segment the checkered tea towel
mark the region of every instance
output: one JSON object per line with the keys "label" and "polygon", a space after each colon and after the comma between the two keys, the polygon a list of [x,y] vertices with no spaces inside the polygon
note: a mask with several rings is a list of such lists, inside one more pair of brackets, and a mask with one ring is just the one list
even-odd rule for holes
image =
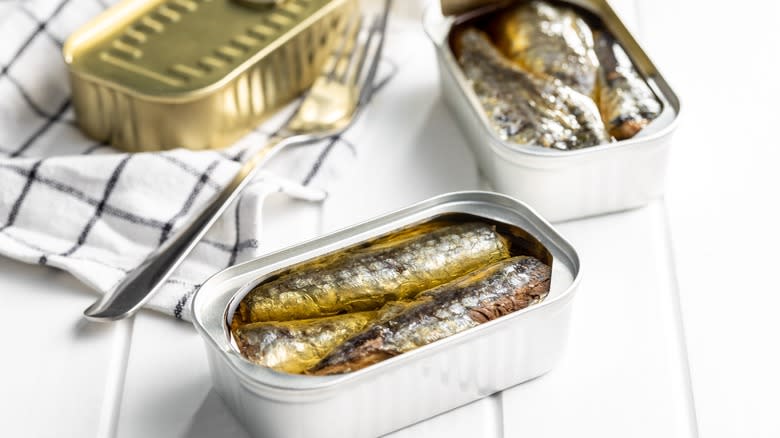
{"label": "checkered tea towel", "polygon": [[[66,70],[60,52],[65,37],[107,6],[105,0],[37,0],[0,3],[0,254],[30,263],[36,263],[66,270],[100,293],[110,290],[193,215],[209,202],[232,177],[253,148],[260,147],[290,112],[289,108],[226,150],[198,152],[179,150],[164,152],[127,154],[84,137],[75,125]],[[261,210],[269,193],[281,192],[292,197],[319,202],[325,198],[328,189],[356,164],[359,140],[347,135],[311,145],[291,148],[277,155],[146,306],[180,318],[189,319],[187,301],[204,280],[219,270],[262,253]],[[395,71],[388,51],[375,87],[390,81]]]}

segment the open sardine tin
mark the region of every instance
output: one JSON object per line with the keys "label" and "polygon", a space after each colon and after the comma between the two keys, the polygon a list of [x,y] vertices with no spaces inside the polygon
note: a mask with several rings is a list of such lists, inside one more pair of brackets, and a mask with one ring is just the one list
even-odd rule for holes
{"label": "open sardine tin", "polygon": [[[568,331],[572,300],[580,279],[580,260],[575,250],[551,225],[525,204],[504,195],[486,192],[461,192],[439,196],[404,209],[224,270],[205,282],[192,300],[194,323],[205,342],[214,387],[248,432],[257,437],[351,437],[376,436],[396,430],[544,374],[552,368],[564,349]],[[229,324],[238,303],[256,284],[297,264],[331,253],[343,250],[408,227],[443,217],[471,217],[521,230],[528,234],[529,248],[548,260],[552,257],[552,284],[548,297],[542,302],[436,342],[351,373],[329,376],[314,376],[281,373],[252,363],[242,357],[232,342]]]}
{"label": "open sardine tin", "polygon": [[110,8],[70,36],[63,47],[63,55],[69,70],[73,103],[79,126],[87,136],[129,151],[147,151],[182,147],[192,149],[221,148],[229,145],[258,125],[263,119],[306,89],[314,80],[351,15],[357,13],[359,0],[287,0],[262,4],[236,0],[123,0]]}
{"label": "open sardine tin", "polygon": [[623,48],[639,73],[662,104],[662,113],[632,138],[575,150],[557,150],[508,142],[501,139],[491,126],[481,104],[457,61],[450,45],[450,31],[458,24],[520,1],[465,0],[459,1],[452,0],[450,9],[461,11],[465,5],[485,5],[456,16],[443,16],[438,4],[433,4],[427,9],[423,19],[426,32],[435,46],[441,80],[442,96],[459,123],[477,159],[482,174],[496,190],[527,202],[549,220],[554,222],[624,210],[641,206],[664,194],[664,182],[672,135],[677,125],[681,109],[679,98],[606,0],[584,0],[550,1],[554,4],[568,4],[582,9],[596,17]]}

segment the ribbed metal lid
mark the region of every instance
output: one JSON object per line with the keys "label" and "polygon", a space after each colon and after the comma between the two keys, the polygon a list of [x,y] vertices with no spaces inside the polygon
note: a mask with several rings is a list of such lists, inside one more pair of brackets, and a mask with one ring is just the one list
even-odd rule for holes
{"label": "ribbed metal lid", "polygon": [[288,38],[298,26],[328,4],[331,0],[148,0],[133,3],[132,11],[128,10],[125,18],[114,19],[110,24],[93,30],[93,37],[69,54],[73,69],[77,72],[119,84],[126,88],[142,94],[160,96],[185,93],[210,86],[244,63]]}

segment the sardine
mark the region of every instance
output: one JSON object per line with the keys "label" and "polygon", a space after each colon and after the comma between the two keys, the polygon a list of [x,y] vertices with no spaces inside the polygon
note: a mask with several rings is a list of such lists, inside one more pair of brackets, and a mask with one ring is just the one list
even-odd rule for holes
{"label": "sardine", "polygon": [[618,140],[631,138],[661,113],[662,105],[647,84],[639,75],[635,69],[632,62],[622,48],[608,32],[596,32],[596,51],[601,66],[599,70],[599,92],[598,96],[599,108],[610,134]]}
{"label": "sardine", "polygon": [[306,320],[252,323],[240,326],[233,330],[233,336],[242,355],[254,363],[288,373],[300,373],[314,366],[335,347],[367,326],[377,315],[377,311],[367,311]]}
{"label": "sardine", "polygon": [[533,1],[516,6],[501,13],[491,27],[491,33],[499,48],[509,59],[519,64],[526,70],[534,74],[550,76],[560,79],[562,83],[587,96],[592,96],[595,88],[598,62],[594,49],[594,38],[591,28],[573,9],[563,6],[555,6],[543,1]]}
{"label": "sardine", "polygon": [[503,140],[515,143],[533,145],[564,150],[577,149],[607,142],[609,139],[598,109],[592,99],[563,84],[560,80],[530,74],[504,57],[492,43],[486,33],[470,26],[456,34],[454,41],[455,50],[464,73],[471,83],[493,127]]}
{"label": "sardine", "polygon": [[[338,374],[354,371],[463,331],[541,301],[548,295],[552,269],[534,257],[520,256],[499,262],[463,277],[420,294],[411,302],[389,304],[379,312],[378,322],[373,323],[365,330],[339,345],[307,373],[321,375]],[[385,309],[390,313],[389,317],[384,315]]]}
{"label": "sardine", "polygon": [[389,301],[407,299],[420,292],[451,280],[487,264],[509,257],[509,242],[495,230],[494,226],[483,223],[474,222],[443,226],[432,229],[424,228],[428,232],[405,232],[396,239],[384,239],[366,248],[350,251],[339,257],[328,259],[326,263],[311,263],[255,288],[241,302],[239,308],[241,323],[315,318],[342,313],[377,309]]}

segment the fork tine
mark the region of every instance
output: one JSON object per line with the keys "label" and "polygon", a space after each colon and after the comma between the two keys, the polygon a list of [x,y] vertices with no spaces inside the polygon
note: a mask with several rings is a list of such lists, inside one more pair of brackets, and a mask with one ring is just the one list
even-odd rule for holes
{"label": "fork tine", "polygon": [[376,75],[383,50],[389,13],[392,0],[385,0],[381,14],[371,26],[375,31],[370,34],[370,39],[366,42],[367,47],[364,61],[371,60],[367,70],[364,70],[362,65],[358,76],[357,87],[359,91],[358,106],[361,107],[369,101],[374,91],[374,80]]}
{"label": "fork tine", "polygon": [[375,34],[378,30],[376,26],[377,18],[376,16],[368,29],[362,29],[356,40],[356,44],[351,57],[350,63],[341,79],[343,83],[349,86],[353,86],[357,85],[358,79],[366,61],[368,52]]}
{"label": "fork tine", "polygon": [[349,61],[358,31],[360,30],[360,25],[362,18],[359,14],[353,14],[345,24],[340,41],[338,42],[338,46],[334,48],[327,66],[322,71],[326,73],[328,80],[335,80],[342,75],[346,65]]}
{"label": "fork tine", "polygon": [[[340,50],[334,51],[332,56],[333,62],[328,70],[324,69],[283,127],[279,132],[281,136],[298,137],[295,142],[289,142],[290,147],[296,144],[302,145],[342,132],[350,126],[369,99],[374,90],[374,80],[381,55],[391,0],[385,0],[383,12],[376,17],[368,28],[365,43],[359,43],[353,40],[352,44],[361,46],[352,50],[348,64],[349,68],[338,80],[334,77],[335,70],[342,61],[346,47],[350,40],[347,36],[358,31],[351,23],[344,35]],[[356,81],[348,75],[357,75]]]}

